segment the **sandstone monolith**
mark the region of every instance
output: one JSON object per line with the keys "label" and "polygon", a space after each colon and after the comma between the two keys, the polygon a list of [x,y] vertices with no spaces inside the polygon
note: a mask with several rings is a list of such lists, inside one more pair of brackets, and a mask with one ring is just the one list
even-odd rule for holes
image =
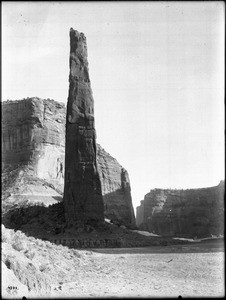
{"label": "sandstone monolith", "polygon": [[68,225],[75,224],[96,224],[104,221],[104,207],[100,180],[97,168],[96,157],[96,135],[94,121],[94,102],[90,83],[88,67],[86,37],[81,33],[71,28],[70,31],[70,63],[69,86],[69,92],[67,105],[66,122],[65,169],[64,201],[65,215]]}

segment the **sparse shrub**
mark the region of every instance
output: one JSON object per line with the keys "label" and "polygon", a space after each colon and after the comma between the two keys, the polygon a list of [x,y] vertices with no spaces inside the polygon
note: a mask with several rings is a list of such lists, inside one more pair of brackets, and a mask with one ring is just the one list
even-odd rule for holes
{"label": "sparse shrub", "polygon": [[27,239],[29,242],[30,243],[35,243],[36,242],[36,238],[35,238],[31,236],[27,237]]}
{"label": "sparse shrub", "polygon": [[92,226],[88,225],[87,224],[85,228],[86,232],[96,232],[95,228]]}
{"label": "sparse shrub", "polygon": [[123,242],[122,238],[118,238],[116,241],[117,248],[118,247],[123,247]]}
{"label": "sparse shrub", "polygon": [[40,224],[44,224],[45,222],[46,221],[42,218],[40,219],[38,219],[38,223]]}
{"label": "sparse shrub", "polygon": [[79,258],[83,257],[82,256],[80,252],[75,249],[71,249],[70,252],[75,256]]}
{"label": "sparse shrub", "polygon": [[27,247],[27,242],[24,240],[22,240],[17,236],[16,235],[12,242],[12,246],[15,250],[20,251],[25,250]]}
{"label": "sparse shrub", "polygon": [[53,249],[53,244],[51,242],[47,241],[45,243],[46,247],[51,249],[52,247]]}
{"label": "sparse shrub", "polygon": [[159,246],[160,244],[160,242],[158,241],[153,241],[152,244],[154,246]]}
{"label": "sparse shrub", "polygon": [[42,264],[39,266],[39,270],[42,272],[51,271],[52,267],[51,269],[51,265],[47,264]]}
{"label": "sparse shrub", "polygon": [[163,240],[164,241],[160,241],[160,245],[163,246],[167,246],[168,244],[168,242]]}
{"label": "sparse shrub", "polygon": [[32,260],[34,258],[35,254],[35,252],[30,250],[26,250],[24,253],[24,254],[28,259]]}
{"label": "sparse shrub", "polygon": [[11,269],[11,264],[10,259],[9,261],[6,257],[5,264],[8,269]]}
{"label": "sparse shrub", "polygon": [[36,240],[36,245],[40,247],[45,247],[45,242],[39,239]]}
{"label": "sparse shrub", "polygon": [[56,234],[60,234],[61,232],[61,228],[57,227],[54,229],[54,233]]}

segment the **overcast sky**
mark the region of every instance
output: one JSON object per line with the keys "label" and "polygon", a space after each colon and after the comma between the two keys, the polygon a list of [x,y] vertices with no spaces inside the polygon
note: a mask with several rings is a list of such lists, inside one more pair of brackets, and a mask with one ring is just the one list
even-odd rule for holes
{"label": "overcast sky", "polygon": [[120,164],[128,170],[130,178],[134,208],[139,205],[145,194],[154,188],[196,188],[217,185],[224,176],[224,23],[224,2],[213,1],[189,2],[119,2],[18,2],[2,2],[2,100],[12,100],[35,96],[42,98],[49,98],[66,103],[68,94],[69,58],[69,31],[71,27],[85,34],[87,38],[90,76],[94,98],[97,141],[109,153],[118,160]]}

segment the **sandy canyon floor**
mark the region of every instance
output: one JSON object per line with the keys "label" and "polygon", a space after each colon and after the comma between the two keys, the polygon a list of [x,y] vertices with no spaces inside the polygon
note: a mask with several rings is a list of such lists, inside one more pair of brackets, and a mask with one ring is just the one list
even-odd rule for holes
{"label": "sandy canyon floor", "polygon": [[[215,297],[224,296],[225,291],[224,284],[224,239],[208,240],[182,245],[157,246],[137,248],[113,248],[82,250],[72,249],[61,245],[57,245],[31,237],[26,237],[22,232],[5,229],[3,236],[3,253],[2,264],[5,268],[2,277],[3,281],[2,294],[3,298],[13,298],[25,296],[29,298],[64,298],[127,297],[179,297]],[[27,286],[36,286],[41,286],[40,292],[28,291]],[[51,288],[46,294],[44,278],[49,278]],[[8,289],[11,286],[19,286],[16,291]]]}
{"label": "sandy canyon floor", "polygon": [[58,288],[58,292],[54,296],[93,297],[177,297],[180,295],[183,297],[211,297],[224,296],[224,254],[221,250],[221,245],[215,245],[211,242],[201,246],[198,244],[191,246],[174,246],[120,249],[97,249],[90,253],[90,260],[88,264],[84,266],[73,281],[62,284],[61,293]]}

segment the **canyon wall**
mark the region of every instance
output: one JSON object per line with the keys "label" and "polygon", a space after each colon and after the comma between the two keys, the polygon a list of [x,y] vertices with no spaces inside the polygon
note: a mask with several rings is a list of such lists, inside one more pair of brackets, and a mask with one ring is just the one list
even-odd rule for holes
{"label": "canyon wall", "polygon": [[[65,147],[65,133],[66,111],[65,105],[49,99],[40,99],[36,97],[13,101],[2,101],[2,165],[17,165],[22,163],[29,166],[29,172],[35,176],[46,181],[51,184],[63,194],[64,183]],[[130,191],[130,185],[127,173],[114,158],[104,151],[102,147],[97,144],[97,167],[99,171],[105,210],[104,211],[106,217],[115,221],[118,221],[126,225],[135,225],[135,220]]]}
{"label": "canyon wall", "polygon": [[164,236],[204,237],[206,236],[224,234],[224,181],[221,181],[219,185],[217,186],[206,188],[181,190],[157,189],[152,190],[146,195],[137,208],[136,217],[136,224],[140,229]]}
{"label": "canyon wall", "polygon": [[24,100],[3,102],[2,107],[2,160],[5,165],[10,164],[17,164],[21,163],[28,164],[32,167],[36,176],[47,180],[61,190],[63,190],[64,180],[63,181],[64,171],[63,167],[64,163],[65,141],[65,106],[52,100],[42,100],[38,98],[28,98]]}
{"label": "canyon wall", "polygon": [[135,217],[133,208],[132,203],[130,183],[128,173],[117,161],[117,160],[108,154],[101,146],[97,144],[97,165],[102,185],[102,192],[104,201],[105,211],[105,216],[109,219],[114,221],[118,221],[122,224],[128,224],[135,225]]}

